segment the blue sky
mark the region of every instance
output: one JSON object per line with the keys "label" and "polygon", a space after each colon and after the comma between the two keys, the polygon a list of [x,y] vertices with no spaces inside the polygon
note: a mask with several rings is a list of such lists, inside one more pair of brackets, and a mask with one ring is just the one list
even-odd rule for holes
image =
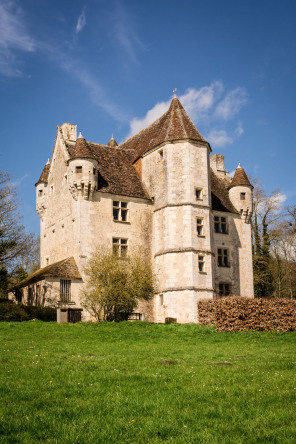
{"label": "blue sky", "polygon": [[286,204],[296,204],[295,158],[296,142],[295,119],[296,85],[296,2],[287,0],[226,1],[124,0],[0,0],[0,120],[1,124],[0,169],[9,171],[19,188],[25,223],[31,231],[39,232],[39,218],[35,210],[35,190],[34,186],[53,148],[57,125],[67,122],[76,124],[87,140],[106,144],[113,134],[118,143],[145,126],[165,112],[176,88],[178,96],[201,133],[211,144],[213,151],[224,154],[228,171],[234,171],[239,161],[248,174],[260,178],[267,193],[280,188]]}

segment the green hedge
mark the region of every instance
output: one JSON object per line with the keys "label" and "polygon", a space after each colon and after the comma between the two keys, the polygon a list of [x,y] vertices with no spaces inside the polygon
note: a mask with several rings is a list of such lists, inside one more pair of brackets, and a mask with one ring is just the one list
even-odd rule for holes
{"label": "green hedge", "polygon": [[0,321],[14,321],[18,322],[31,320],[36,319],[47,322],[56,321],[56,309],[51,307],[33,306],[28,306],[21,304],[15,304],[12,300],[0,299]]}

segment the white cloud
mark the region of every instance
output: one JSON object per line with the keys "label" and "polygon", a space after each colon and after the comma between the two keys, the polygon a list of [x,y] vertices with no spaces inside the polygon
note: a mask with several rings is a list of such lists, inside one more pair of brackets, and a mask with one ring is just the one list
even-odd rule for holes
{"label": "white cloud", "polygon": [[[199,88],[201,89],[188,88],[183,95],[178,96],[180,101],[194,122],[198,125],[204,123],[208,124],[220,119],[227,120],[234,116],[247,101],[247,94],[244,88],[237,88],[231,91],[221,100],[224,89],[222,81],[213,81],[210,85]],[[130,123],[130,129],[128,137],[130,137],[149,125],[169,109],[170,100],[165,102],[159,102],[152,108],[148,111],[144,117],[134,117]],[[212,129],[208,134],[212,139],[212,143],[218,147],[223,146],[227,143],[232,143],[234,139],[240,137],[244,131],[241,123],[239,123],[231,136],[227,134],[226,130],[222,129]]]}
{"label": "white cloud", "polygon": [[33,52],[35,49],[35,43],[32,37],[28,33],[25,23],[22,11],[14,1],[10,1],[0,0],[0,73],[9,76],[18,76],[22,74],[17,67],[17,52]]}
{"label": "white cloud", "polygon": [[83,9],[78,19],[76,26],[76,31],[75,29],[76,34],[80,33],[82,31],[86,24],[86,17],[85,12]]}
{"label": "white cloud", "polygon": [[208,134],[207,139],[210,143],[211,144],[216,147],[222,147],[226,145],[226,144],[230,144],[233,143],[233,138],[228,135],[226,130],[222,130],[212,129]]}
{"label": "white cloud", "polygon": [[224,98],[217,106],[216,111],[216,116],[225,120],[228,120],[238,113],[243,106],[247,103],[247,94],[246,89],[241,87],[237,87],[237,88],[229,92]]}

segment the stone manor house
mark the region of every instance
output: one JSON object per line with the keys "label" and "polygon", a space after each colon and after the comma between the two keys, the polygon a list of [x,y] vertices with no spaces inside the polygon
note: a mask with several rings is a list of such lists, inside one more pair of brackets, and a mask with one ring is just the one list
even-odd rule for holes
{"label": "stone manor house", "polygon": [[84,268],[94,249],[102,247],[113,249],[114,253],[123,256],[136,249],[150,258],[158,278],[158,293],[150,303],[140,303],[133,318],[156,322],[165,322],[165,318],[173,318],[182,323],[198,323],[197,303],[199,299],[235,295],[253,297],[252,251],[251,242],[252,186],[240,164],[231,180],[224,166],[224,156],[219,154],[211,155],[211,146],[199,133],[178,99],[174,97],[167,112],[149,126],[118,146],[113,136],[107,145],[86,141],[81,134],[77,137],[77,125],[65,123],[58,128],[52,156],[45,166],[36,185],[37,210],[40,217],[41,269],[22,281],[16,289],[16,297],[30,304],[59,303],[61,308],[59,312],[60,320],[67,315],[69,321],[82,312],[82,319],[88,319],[89,314],[80,308],[79,293],[84,281]]}

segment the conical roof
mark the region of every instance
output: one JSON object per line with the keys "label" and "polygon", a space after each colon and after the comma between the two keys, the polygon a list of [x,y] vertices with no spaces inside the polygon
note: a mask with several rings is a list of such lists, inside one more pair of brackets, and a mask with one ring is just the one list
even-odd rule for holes
{"label": "conical roof", "polygon": [[114,138],[113,139],[113,135],[112,137],[108,143],[107,145],[110,147],[113,147],[114,148],[118,146],[118,144]]}
{"label": "conical roof", "polygon": [[90,149],[89,148],[88,144],[84,138],[80,136],[80,137],[77,138],[75,145],[71,153],[71,157],[74,158],[80,157],[81,158],[92,158],[92,154]]}
{"label": "conical roof", "polygon": [[50,164],[51,163],[47,162],[43,169],[43,170],[39,179],[35,185],[36,186],[40,183],[47,183],[50,166]]}
{"label": "conical roof", "polygon": [[239,164],[236,170],[230,185],[229,188],[229,189],[235,186],[248,186],[253,188],[244,170],[241,166],[240,164]]}
{"label": "conical roof", "polygon": [[163,114],[160,118],[131,138],[121,144],[119,148],[133,150],[135,153],[135,159],[164,142],[188,139],[205,142],[206,144],[207,142],[201,135],[191,120],[177,97],[174,97],[167,112]]}

